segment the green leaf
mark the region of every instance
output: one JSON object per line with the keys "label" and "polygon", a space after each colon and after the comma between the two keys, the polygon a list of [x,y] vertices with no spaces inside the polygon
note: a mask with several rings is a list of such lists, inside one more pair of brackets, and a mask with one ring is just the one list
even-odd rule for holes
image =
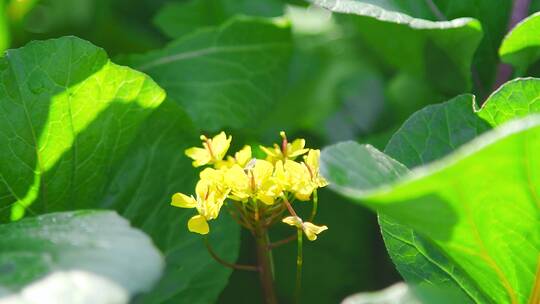
{"label": "green leaf", "polygon": [[[437,22],[414,18],[409,15],[390,10],[396,7],[381,4],[383,1],[367,2],[348,0],[341,1],[331,0],[312,0],[311,2],[337,13],[347,15],[347,20],[353,24],[355,30],[370,48],[385,62],[389,65],[403,70],[430,82],[436,89],[444,94],[454,95],[471,89],[471,64],[474,53],[482,37],[482,30],[479,22],[470,18],[462,18],[449,21],[441,21]],[[445,66],[444,72],[440,70],[439,66]]]}
{"label": "green leaf", "polygon": [[161,102],[166,94],[145,74],[111,63],[103,50],[75,37],[66,37],[58,39],[31,43],[19,49],[9,50],[0,61],[1,84],[0,93],[0,150],[0,205],[4,214],[11,209],[11,219],[19,219],[27,209],[31,214],[39,214],[47,211],[83,208],[94,205],[101,196],[101,192],[108,179],[112,164],[124,154],[136,134],[138,127]]}
{"label": "green leaf", "polygon": [[56,303],[127,303],[130,296],[150,289],[160,276],[163,266],[162,257],[149,238],[138,230],[132,228],[127,221],[111,211],[78,211],[74,212],[55,213],[24,219],[18,222],[0,225],[0,302],[7,301],[11,303],[38,303],[44,300]]}
{"label": "green leaf", "polygon": [[[539,94],[540,80],[532,79],[517,79],[504,85],[487,100],[482,108],[475,112],[475,101],[473,95],[463,95],[441,104],[427,107],[413,115],[393,137],[385,149],[385,153],[410,167],[422,165],[442,157],[491,128],[513,119],[540,112],[537,100]],[[459,278],[464,276],[452,268],[437,249],[432,247],[429,251],[423,249],[427,243],[422,237],[409,228],[399,224],[387,217],[381,215],[380,222],[387,247],[400,272],[408,282],[416,282],[412,287],[418,292],[429,298],[433,291],[431,285],[436,281],[447,286],[440,290],[461,289],[453,280],[459,280],[459,284],[463,285],[468,283]],[[453,298],[446,295],[443,297],[451,302],[465,302],[467,299]],[[475,290],[475,286],[470,286],[466,289]],[[453,273],[451,278],[446,272]]]}
{"label": "green leaf", "polygon": [[168,92],[168,96],[184,107],[194,122],[204,130],[213,131],[228,127],[237,129],[256,126],[278,99],[285,84],[285,78],[291,46],[289,26],[278,21],[243,17],[234,19],[217,28],[204,30],[179,38],[163,49],[141,55],[131,56],[128,60],[132,66],[149,74]]}
{"label": "green leaf", "polygon": [[505,37],[499,49],[499,53],[501,60],[514,66],[521,72],[525,72],[529,66],[540,58],[540,38],[536,35],[540,29],[540,13],[535,13],[517,24]]}
{"label": "green leaf", "polygon": [[[182,154],[185,148],[199,144],[198,131],[178,104],[168,99],[163,103],[164,93],[147,75],[111,63],[103,50],[77,38],[69,37],[59,39],[32,43],[20,49],[8,51],[7,56],[0,60],[3,85],[0,89],[0,116],[7,118],[0,121],[0,157],[4,161],[0,162],[0,206],[5,215],[20,217],[24,210],[33,215],[53,210],[70,210],[82,208],[114,208],[151,236],[165,255],[167,265],[164,276],[155,289],[160,295],[143,297],[142,302],[204,303],[213,301],[227,282],[230,270],[216,263],[206,251],[199,236],[187,232],[186,223],[194,211],[170,207],[170,196],[177,191],[192,192],[197,176],[188,159]],[[225,217],[211,226],[215,232],[212,239],[216,252],[232,262],[236,259],[239,244],[238,227]],[[197,292],[206,273],[212,273],[212,280],[204,280],[209,284],[203,292]]]}
{"label": "green leaf", "polygon": [[374,292],[364,292],[352,295],[346,298],[341,304],[383,304],[387,303],[400,304],[420,304],[421,302],[416,299],[407,285],[401,282],[393,285],[382,290]]}
{"label": "green leaf", "polygon": [[[105,192],[101,207],[114,208],[133,221],[134,225],[141,228],[151,236],[158,247],[165,253],[167,267],[161,280],[153,291],[141,299],[140,303],[213,303],[226,284],[231,273],[230,269],[214,261],[205,248],[202,237],[187,230],[187,220],[197,213],[193,210],[177,208],[170,206],[171,195],[176,192],[192,193],[198,178],[197,171],[192,168],[190,160],[181,153],[188,147],[199,145],[198,133],[186,113],[174,102],[167,99],[144,123],[138,136],[133,142],[126,157],[114,168],[109,185]],[[240,227],[225,213],[218,220],[210,222],[211,230],[209,237],[214,250],[223,259],[233,262],[237,259],[240,242]]]}
{"label": "green leaf", "polygon": [[229,18],[236,15],[241,15],[267,17],[275,17],[283,14],[283,2],[279,0],[262,0],[258,1],[242,0],[191,0],[184,2],[172,2],[165,5],[154,18],[154,22],[158,28],[171,38],[178,38],[187,34],[205,27],[213,27],[221,24]]}
{"label": "green leaf", "polygon": [[[478,117],[477,113],[474,112],[474,95],[462,95],[443,103],[428,106],[417,112],[412,115],[391,138],[385,150],[385,152],[402,163],[409,167],[413,167],[427,163],[437,159],[449,153],[461,145],[471,140],[479,134],[490,129],[488,123]],[[489,101],[486,105],[491,104]]]}
{"label": "green leaf", "polygon": [[[540,116],[532,116],[523,120],[512,122],[485,134],[458,149],[447,157],[413,170],[397,181],[391,173],[401,170],[402,165],[372,148],[353,143],[339,144],[325,150],[323,154],[323,172],[336,190],[354,200],[362,203],[414,229],[442,251],[469,279],[477,284],[483,295],[491,301],[500,302],[526,303],[532,294],[535,278],[540,242],[540,231],[537,217],[539,206],[537,191],[540,187],[540,176],[536,170],[540,165],[534,151],[540,150]],[[514,211],[508,212],[509,204]],[[376,171],[369,168],[383,168]],[[501,174],[505,176],[504,180],[500,179]]]}

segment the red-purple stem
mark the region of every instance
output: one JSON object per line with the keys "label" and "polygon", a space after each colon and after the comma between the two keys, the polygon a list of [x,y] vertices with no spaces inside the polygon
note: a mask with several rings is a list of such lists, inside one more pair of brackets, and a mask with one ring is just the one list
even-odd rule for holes
{"label": "red-purple stem", "polygon": [[[528,16],[528,13],[530,5],[530,0],[514,0],[513,5],[511,17],[508,27],[508,32],[515,27],[515,25]],[[510,65],[502,63],[500,63],[497,68],[496,80],[493,89],[493,91],[499,88],[503,84],[509,80],[512,75],[512,69]]]}

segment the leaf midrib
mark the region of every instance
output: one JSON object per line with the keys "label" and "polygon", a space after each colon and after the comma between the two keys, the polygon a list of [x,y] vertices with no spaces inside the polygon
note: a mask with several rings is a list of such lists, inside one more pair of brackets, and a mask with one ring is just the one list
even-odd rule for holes
{"label": "leaf midrib", "polygon": [[168,56],[162,57],[144,64],[137,66],[138,70],[146,71],[161,65],[167,64],[180,61],[204,56],[209,55],[221,53],[227,53],[244,52],[264,50],[265,48],[278,47],[287,47],[289,44],[281,43],[266,43],[262,44],[258,44],[238,46],[223,47],[217,46],[213,46],[206,48],[196,50],[187,52],[183,52]]}

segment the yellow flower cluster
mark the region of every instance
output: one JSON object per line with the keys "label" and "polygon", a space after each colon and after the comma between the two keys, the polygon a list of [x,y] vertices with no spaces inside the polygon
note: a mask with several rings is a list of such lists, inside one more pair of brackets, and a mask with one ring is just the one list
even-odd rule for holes
{"label": "yellow flower cluster", "polygon": [[[195,197],[180,193],[173,194],[171,205],[183,208],[196,208],[198,214],[192,217],[188,223],[188,230],[201,234],[207,234],[209,230],[208,221],[217,218],[222,207],[227,199],[243,204],[249,205],[261,210],[287,210],[287,208],[269,208],[276,205],[290,204],[289,200],[309,201],[316,190],[327,185],[326,181],[319,173],[319,163],[320,151],[305,148],[305,139],[297,139],[289,143],[284,132],[279,133],[283,139],[281,145],[276,144],[272,147],[259,147],[267,155],[266,159],[260,159],[252,158],[251,146],[245,146],[233,156],[226,156],[232,139],[222,132],[212,138],[201,136],[202,146],[186,149],[185,154],[192,159],[194,167],[208,166],[200,172],[200,178],[195,189]],[[302,229],[310,240],[315,240],[318,233],[327,230],[327,226],[317,226],[308,222],[304,222],[292,211],[292,215],[284,218],[283,222]],[[294,160],[301,157],[301,161]],[[258,213],[253,220],[257,220]]]}

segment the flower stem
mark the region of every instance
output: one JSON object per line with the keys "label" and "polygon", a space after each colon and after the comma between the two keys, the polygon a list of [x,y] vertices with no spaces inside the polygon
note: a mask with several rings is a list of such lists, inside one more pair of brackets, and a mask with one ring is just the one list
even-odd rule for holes
{"label": "flower stem", "polygon": [[256,241],[256,246],[257,256],[259,271],[259,276],[263,294],[264,299],[264,303],[269,304],[277,304],[277,299],[274,290],[273,282],[272,257],[270,253],[269,246],[269,240],[266,228],[262,224],[262,222],[258,222],[255,229],[254,233]]}
{"label": "flower stem", "polygon": [[206,237],[204,240],[208,251],[214,260],[215,260],[219,263],[225,266],[233,269],[249,271],[259,271],[258,267],[250,265],[244,265],[240,264],[230,263],[224,260],[218,256],[211,246],[208,239]]}
{"label": "flower stem", "polygon": [[298,228],[297,231],[297,246],[298,244],[297,253],[297,266],[296,275],[295,296],[295,301],[296,303],[300,303],[301,297],[302,275],[303,257],[303,250],[302,252],[303,246],[302,242],[303,238],[303,234],[302,229]]}
{"label": "flower stem", "polygon": [[[508,32],[512,30],[520,21],[527,17],[530,4],[531,0],[513,0],[513,6],[508,27]],[[509,80],[512,76],[512,69],[510,65],[504,63],[500,63],[497,67],[497,71],[496,76],[495,83],[493,87],[493,92],[497,89],[503,84]]]}

